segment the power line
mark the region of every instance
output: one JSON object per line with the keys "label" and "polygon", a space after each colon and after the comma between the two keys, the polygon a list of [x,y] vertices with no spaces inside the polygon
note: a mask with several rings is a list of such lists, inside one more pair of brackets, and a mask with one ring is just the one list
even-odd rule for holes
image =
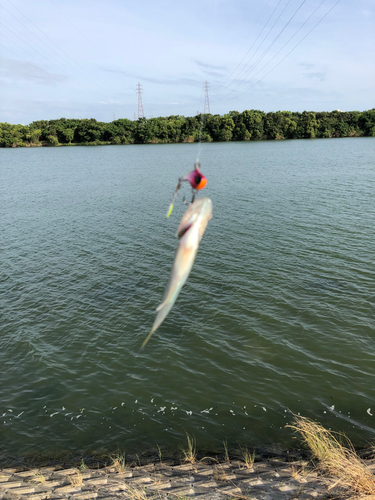
{"label": "power line", "polygon": [[[267,73],[259,80],[246,90],[239,94],[231,98],[232,97],[225,96],[217,101],[219,101],[225,98],[232,99],[237,98],[241,96],[246,93],[253,88],[262,81],[273,71],[293,52],[307,37],[327,16],[336,6],[341,0],[337,0],[336,2],[326,13],[307,33],[279,62]],[[296,34],[311,17],[320,7],[326,0],[323,0],[320,5],[316,8],[306,21],[284,45],[274,57],[275,57]],[[270,61],[257,73],[257,74],[265,68],[268,65]]]}
{"label": "power line", "polygon": [[[0,25],[4,26],[7,30],[9,30],[12,34],[18,38],[24,43],[31,48],[34,52],[38,53],[41,57],[45,58],[46,60],[60,71],[60,70],[56,64],[36,49],[14,32],[8,27],[1,22],[0,21]],[[7,39],[10,42],[20,49],[20,50],[24,52],[26,50],[2,33],[2,37]],[[79,84],[81,84],[81,82],[80,82],[73,77],[70,77],[71,79]],[[28,62],[27,60],[22,59],[26,62]],[[30,52],[26,51],[27,52],[30,54]],[[33,56],[33,54],[30,55]]]}
{"label": "power line", "polygon": [[[250,58],[241,70],[239,74],[238,73],[237,78],[239,78],[243,72],[244,72],[251,61],[265,41],[272,30],[289,4],[291,0],[288,0],[286,4],[277,18],[257,48]],[[281,0],[280,0],[273,12],[276,10],[281,2]],[[230,84],[226,87],[228,88],[231,84]],[[270,18],[272,17],[273,13],[272,14]]]}
{"label": "power line", "polygon": [[50,1],[50,3],[65,17],[68,21],[80,34],[80,35],[88,41],[90,45],[91,46],[95,47],[95,49],[99,52],[101,52],[102,51],[98,49],[93,42],[86,37],[80,30],[71,20],[71,19],[67,17],[65,13],[51,0]]}
{"label": "power line", "polygon": [[[238,69],[253,47],[258,40],[261,35],[276,11],[282,0],[279,0],[279,1],[264,25],[262,29],[256,38],[253,43],[247,51],[245,55],[241,61],[237,66],[232,74]],[[261,42],[261,43],[258,47],[255,52],[251,57],[249,61],[245,64],[245,68],[247,66],[252,59],[255,54],[256,53],[263,42]],[[225,90],[227,88],[232,84],[230,82],[226,87],[218,92],[218,94]],[[241,70],[237,76],[238,77],[241,73],[244,70]],[[268,36],[267,34],[266,37]]]}
{"label": "power line", "polygon": [[[67,64],[77,73],[77,68],[76,68],[60,54],[47,44],[9,11],[7,8],[2,5],[2,8],[15,19],[35,37],[46,46],[59,57]],[[73,61],[78,67],[82,69],[82,65],[76,61],[68,54],[37,26],[22,12],[9,0],[7,1],[29,22],[44,36],[52,43],[63,53]],[[110,93],[110,90],[103,87],[99,84],[95,82],[92,82],[97,86]],[[84,70],[83,71],[90,77],[90,81],[95,77],[89,73]],[[78,71],[85,79],[88,76],[83,75],[80,71]]]}
{"label": "power line", "polygon": [[61,83],[61,80],[55,77],[51,74],[37,66],[24,59],[16,54],[7,47],[0,43],[0,46],[11,52],[12,52],[23,61],[37,69],[37,70],[42,72],[49,76],[49,77],[54,79],[60,83]]}
{"label": "power line", "polygon": [[302,2],[281,30],[273,40],[262,54],[247,72],[239,83],[232,89],[228,95],[229,95],[234,92],[237,88],[241,87],[244,83],[246,84],[245,80],[252,72],[264,58],[271,48],[287,27],[302,7],[305,4],[306,0],[303,0]]}
{"label": "power line", "polygon": [[[257,38],[253,43],[250,48],[240,61],[235,68],[228,76],[225,80],[216,87],[214,87],[215,92],[218,88],[219,88],[224,85],[225,82],[229,80],[229,79],[232,75],[242,63],[260,35],[262,33],[260,33]],[[265,4],[260,14],[257,19],[254,23],[243,43],[247,42],[246,41],[253,29],[257,24],[260,18],[268,5],[269,1]],[[261,32],[263,31],[264,27],[263,28]]]}

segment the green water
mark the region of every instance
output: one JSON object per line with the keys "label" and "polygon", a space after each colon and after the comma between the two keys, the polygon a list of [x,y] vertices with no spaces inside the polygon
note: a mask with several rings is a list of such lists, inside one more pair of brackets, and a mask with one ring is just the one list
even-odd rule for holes
{"label": "green water", "polygon": [[161,301],[176,250],[175,230],[185,208],[181,194],[170,220],[164,219],[178,177],[192,168],[200,146],[196,144],[17,149],[0,151],[0,299],[1,321],[0,350],[0,458],[45,452],[91,453],[102,449],[135,452],[175,449],[185,442],[185,432],[192,433],[201,449],[216,451],[226,438],[230,448],[240,443],[261,449],[293,447],[293,433],[284,425],[291,421],[290,410],[347,433],[359,447],[375,438],[375,244],[375,139],[369,138],[203,144],[200,154],[202,172],[209,178],[205,194],[213,201],[213,216],[201,243],[194,268],[172,311],[142,353],[139,349],[153,322],[155,309]]}

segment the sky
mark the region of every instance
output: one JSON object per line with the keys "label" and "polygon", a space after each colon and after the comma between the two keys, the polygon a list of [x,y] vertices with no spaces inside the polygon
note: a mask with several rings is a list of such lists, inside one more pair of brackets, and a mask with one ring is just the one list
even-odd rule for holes
{"label": "sky", "polygon": [[224,114],[233,110],[258,109],[266,112],[281,110],[299,111],[366,110],[375,107],[375,0],[191,0],[187,2],[164,0],[32,0],[0,0],[0,122],[30,124],[33,120],[67,118],[93,118],[107,123],[119,118],[138,119],[138,96],[136,87],[139,82],[145,118],[174,115],[192,116],[205,110],[205,81],[208,86],[209,111],[213,114]]}

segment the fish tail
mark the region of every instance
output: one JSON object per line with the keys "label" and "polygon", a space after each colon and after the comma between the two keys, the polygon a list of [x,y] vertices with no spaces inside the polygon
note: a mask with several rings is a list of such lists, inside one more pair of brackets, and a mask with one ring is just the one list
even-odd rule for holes
{"label": "fish tail", "polygon": [[155,330],[153,329],[152,329],[147,336],[143,343],[142,342],[141,350],[143,350],[145,346],[151,337]]}
{"label": "fish tail", "polygon": [[151,337],[152,335],[165,319],[172,307],[174,303],[174,299],[173,301],[164,301],[158,308],[158,313],[155,319],[153,326],[151,330],[142,344],[141,349],[142,350],[145,346]]}

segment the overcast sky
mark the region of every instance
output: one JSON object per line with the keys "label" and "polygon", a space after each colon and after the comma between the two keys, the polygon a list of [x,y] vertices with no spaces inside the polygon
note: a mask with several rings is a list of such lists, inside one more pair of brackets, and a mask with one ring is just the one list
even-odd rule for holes
{"label": "overcast sky", "polygon": [[211,113],[224,114],[232,110],[257,109],[265,111],[290,110],[295,111],[365,110],[375,107],[375,0],[324,0],[191,0],[187,2],[164,0],[1,0],[0,15],[0,122],[27,124],[39,119],[74,118],[93,118],[108,122],[116,118],[134,118],[138,113],[136,84],[142,84],[144,113],[146,117],[176,115],[192,116],[204,110],[204,82],[208,81],[210,86],[209,97]]}

